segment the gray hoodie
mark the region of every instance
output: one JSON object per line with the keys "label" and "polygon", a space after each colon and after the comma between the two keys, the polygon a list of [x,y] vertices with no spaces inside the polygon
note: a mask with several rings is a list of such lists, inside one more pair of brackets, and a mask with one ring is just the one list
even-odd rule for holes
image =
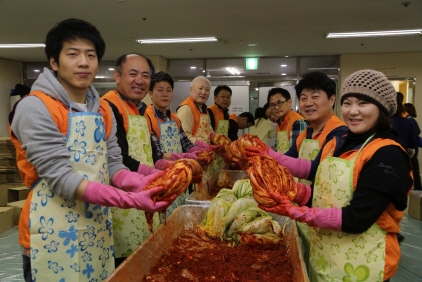
{"label": "gray hoodie", "polygon": [[[46,179],[53,192],[69,200],[73,200],[76,191],[80,183],[84,179],[82,175],[75,174],[72,170],[70,160],[70,155],[65,145],[65,136],[59,132],[58,128],[45,105],[38,97],[32,96],[27,96],[18,103],[11,126],[13,132],[22,145],[22,148],[26,150],[26,158],[36,169],[39,176]],[[68,107],[71,101],[66,91],[58,81],[53,72],[45,68],[33,85],[31,91],[40,91],[60,101]],[[116,122],[113,114],[113,121],[111,134],[107,142],[109,176],[113,176],[118,170],[127,168],[122,163],[121,149],[118,145],[116,135]],[[91,84],[87,92],[87,110],[90,112],[98,112],[99,108],[99,95]],[[76,111],[84,111],[73,102],[71,107]]]}

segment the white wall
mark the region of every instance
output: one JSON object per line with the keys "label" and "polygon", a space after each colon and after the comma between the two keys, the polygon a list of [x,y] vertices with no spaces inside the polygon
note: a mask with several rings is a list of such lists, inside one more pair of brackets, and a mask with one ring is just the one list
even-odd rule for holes
{"label": "white wall", "polygon": [[23,64],[18,62],[0,59],[0,137],[8,137],[8,115],[10,111],[11,102],[10,95],[10,90],[15,88],[15,85],[18,83],[23,84],[23,80],[22,76],[23,72]]}

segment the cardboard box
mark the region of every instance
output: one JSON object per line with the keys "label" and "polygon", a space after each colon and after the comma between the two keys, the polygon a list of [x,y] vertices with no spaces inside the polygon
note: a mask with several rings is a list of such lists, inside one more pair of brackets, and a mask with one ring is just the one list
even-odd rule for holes
{"label": "cardboard box", "polygon": [[409,199],[408,214],[416,219],[421,220],[422,220],[422,190],[412,190],[410,194]]}
{"label": "cardboard box", "polygon": [[0,233],[7,230],[11,228],[15,225],[14,222],[14,213],[15,211],[13,207],[0,207]]}
{"label": "cardboard box", "polygon": [[8,207],[13,207],[14,209],[14,215],[13,217],[15,226],[16,225],[18,225],[21,212],[23,206],[26,200],[20,200],[22,201],[12,202],[7,204]]}
{"label": "cardboard box", "polygon": [[7,183],[5,184],[0,184],[0,206],[6,206],[9,201],[8,196],[9,188],[18,187],[20,187],[24,184],[20,183]]}
{"label": "cardboard box", "polygon": [[24,186],[22,187],[13,187],[8,189],[8,202],[14,202],[24,200],[26,199],[30,191],[31,190]]}

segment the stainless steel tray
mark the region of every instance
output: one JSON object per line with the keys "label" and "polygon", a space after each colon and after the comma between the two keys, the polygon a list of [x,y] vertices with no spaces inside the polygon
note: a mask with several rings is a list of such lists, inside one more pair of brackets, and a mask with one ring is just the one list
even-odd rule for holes
{"label": "stainless steel tray", "polygon": [[[161,256],[169,251],[173,240],[186,230],[191,230],[197,224],[201,222],[208,208],[204,206],[190,205],[184,205],[176,208],[165,224],[160,225],[152,236],[151,236],[120,265],[111,275],[107,280],[109,282],[143,281],[144,276],[150,274],[150,269],[157,264]],[[282,227],[284,226],[285,241],[288,247],[289,256],[292,262],[294,269],[294,282],[308,282],[309,280],[303,259],[301,247],[298,241],[298,236],[295,221],[287,217],[270,214]]]}
{"label": "stainless steel tray", "polygon": [[232,181],[234,182],[241,179],[247,179],[249,178],[246,172],[241,170],[218,170],[211,175],[203,184],[201,191],[195,191],[190,194],[185,200],[185,204],[190,205],[202,205],[209,206],[211,202],[212,198],[210,195],[216,185],[218,178],[218,173],[223,171],[228,173]]}

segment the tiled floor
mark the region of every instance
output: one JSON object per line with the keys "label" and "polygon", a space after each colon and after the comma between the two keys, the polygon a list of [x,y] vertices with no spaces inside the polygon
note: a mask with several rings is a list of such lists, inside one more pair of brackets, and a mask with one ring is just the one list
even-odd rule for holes
{"label": "tiled floor", "polygon": [[[391,280],[391,282],[405,282],[422,281],[422,221],[419,221],[409,216],[406,212],[401,224],[402,229],[401,234],[405,236],[405,240],[401,243],[402,259],[401,257],[398,273]],[[22,260],[17,240],[18,238],[18,233],[17,226],[0,234],[0,281],[2,282],[23,281],[22,268]]]}

